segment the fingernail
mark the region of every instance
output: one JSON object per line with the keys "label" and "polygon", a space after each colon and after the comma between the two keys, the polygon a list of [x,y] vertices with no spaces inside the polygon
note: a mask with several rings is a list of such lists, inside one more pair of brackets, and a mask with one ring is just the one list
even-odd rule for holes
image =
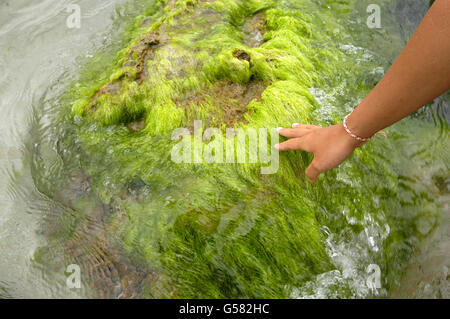
{"label": "fingernail", "polygon": [[277,145],[274,145],[274,148],[278,150],[279,150],[279,144],[275,144]]}
{"label": "fingernail", "polygon": [[299,123],[295,123],[291,126],[294,128],[300,125]]}
{"label": "fingernail", "polygon": [[278,133],[284,128],[282,127],[278,127],[277,130]]}

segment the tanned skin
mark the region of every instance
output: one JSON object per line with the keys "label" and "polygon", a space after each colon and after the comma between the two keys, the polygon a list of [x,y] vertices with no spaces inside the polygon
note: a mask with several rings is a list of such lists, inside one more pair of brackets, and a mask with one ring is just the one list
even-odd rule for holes
{"label": "tanned skin", "polygon": [[[436,0],[402,52],[383,78],[348,118],[347,125],[354,134],[363,138],[372,136],[381,130],[399,121],[422,107],[450,89],[450,0]],[[347,134],[342,123],[337,125],[326,127],[320,127],[313,125],[295,124],[289,129],[279,128],[279,134],[292,139],[275,146],[279,151],[296,150],[302,150],[314,154],[314,159],[306,171],[306,175],[310,181],[315,182],[319,175],[338,166],[350,156],[356,148],[364,144]]]}

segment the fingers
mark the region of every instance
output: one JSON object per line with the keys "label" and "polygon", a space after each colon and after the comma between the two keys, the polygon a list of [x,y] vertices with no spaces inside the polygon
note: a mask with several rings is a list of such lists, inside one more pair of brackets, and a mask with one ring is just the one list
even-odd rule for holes
{"label": "fingers", "polygon": [[290,129],[286,128],[278,128],[277,130],[280,135],[291,138],[300,137],[301,137],[309,133],[312,129],[316,128],[316,126],[312,125],[305,125],[297,124],[297,123],[292,126],[294,127]]}
{"label": "fingers", "polygon": [[[278,128],[277,130],[279,134],[285,137],[291,138],[291,139],[282,143],[275,145],[275,148],[281,151],[296,150],[303,150],[313,154],[311,140],[310,136],[305,136],[313,130],[320,127],[313,125],[303,125],[297,123],[293,124],[291,129],[282,128]],[[315,182],[323,171],[317,168],[316,158],[314,159],[310,165],[306,170],[305,175],[311,182]]]}
{"label": "fingers", "polygon": [[304,124],[294,123],[292,126],[292,128],[305,128],[310,129],[319,128],[318,126],[314,125],[310,125]]}
{"label": "fingers", "polygon": [[317,167],[315,162],[314,159],[308,168],[307,168],[305,173],[307,177],[311,182],[315,182],[320,174],[323,173]]}
{"label": "fingers", "polygon": [[304,128],[296,128],[292,129],[278,128],[277,130],[280,135],[291,138],[301,137],[309,133],[310,131],[310,129]]}
{"label": "fingers", "polygon": [[304,138],[293,138],[289,140],[279,144],[275,145],[275,148],[280,151],[297,150],[303,150],[308,152],[312,152],[311,149],[310,143]]}
{"label": "fingers", "polygon": [[[303,150],[312,153],[311,146],[307,138],[293,138],[283,143],[276,145],[275,148],[281,151],[294,150]],[[315,158],[307,169],[305,173],[307,177],[311,182],[315,182],[320,174],[324,172],[318,168],[317,163]]]}

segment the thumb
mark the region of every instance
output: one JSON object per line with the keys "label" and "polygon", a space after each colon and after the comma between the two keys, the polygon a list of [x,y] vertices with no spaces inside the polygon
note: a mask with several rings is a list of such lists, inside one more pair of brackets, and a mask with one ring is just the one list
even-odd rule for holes
{"label": "thumb", "polygon": [[306,170],[306,172],[305,172],[307,177],[311,182],[315,182],[321,172],[318,168],[317,170],[316,162],[315,158],[310,165]]}

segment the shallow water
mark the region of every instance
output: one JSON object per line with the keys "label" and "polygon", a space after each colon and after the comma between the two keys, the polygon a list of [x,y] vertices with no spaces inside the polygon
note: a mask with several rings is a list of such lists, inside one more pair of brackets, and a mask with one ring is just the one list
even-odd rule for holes
{"label": "shallow water", "polygon": [[2,182],[0,186],[0,200],[2,204],[0,216],[0,296],[23,297],[46,297],[72,295],[70,291],[59,291],[55,285],[48,283],[39,271],[35,272],[30,263],[36,247],[43,244],[45,239],[39,233],[39,225],[48,209],[49,202],[44,202],[34,184],[32,172],[29,161],[25,156],[31,146],[25,144],[32,126],[39,125],[39,135],[35,142],[44,139],[50,129],[45,118],[46,100],[51,96],[57,96],[75,75],[78,67],[77,58],[89,55],[91,51],[108,43],[110,39],[111,16],[118,1],[76,1],[83,9],[82,29],[70,29],[66,27],[66,20],[69,15],[65,8],[74,1],[0,1],[0,64],[3,70],[0,76],[0,99],[2,114],[0,125],[2,136],[0,140],[0,178]]}
{"label": "shallow water", "polygon": [[[114,8],[125,1],[75,1],[82,9],[82,25],[80,29],[68,29],[66,6],[74,1],[0,1],[0,62],[3,71],[0,75],[0,107],[3,113],[0,123],[2,135],[0,141],[0,199],[0,297],[139,297],[143,284],[153,281],[157,275],[142,259],[143,254],[118,235],[108,216],[122,211],[111,203],[105,204],[92,189],[91,176],[77,167],[79,144],[67,145],[67,130],[74,124],[59,119],[57,128],[53,118],[61,104],[60,98],[71,84],[78,79],[80,69],[98,51],[106,47],[106,52],[113,52],[120,45],[113,35],[121,27],[113,24],[112,16],[120,16],[113,21],[125,20]],[[412,203],[418,205],[418,209],[433,210],[432,218],[425,214],[419,231],[422,235],[412,240],[417,252],[401,285],[392,295],[407,297],[448,297],[449,239],[449,175],[434,175],[443,167],[448,169],[448,150],[442,148],[448,138],[449,94],[433,102],[432,106],[412,116],[431,123],[437,130],[430,134],[431,144],[421,141],[423,147],[411,154],[405,154],[405,167],[408,161],[421,162],[422,170],[403,177],[402,204]],[[332,212],[323,207],[324,212],[364,230],[349,240],[349,234],[338,234],[326,229],[328,248],[327,252],[337,269],[317,276],[302,287],[288,287],[291,297],[340,297],[339,284],[343,282],[352,287],[357,296],[368,296],[365,273],[366,259],[372,259],[389,233],[382,219],[374,221],[370,215],[363,221],[355,220],[348,207],[341,207],[341,212]],[[375,80],[391,62],[423,15],[427,4],[418,0],[412,10],[399,5],[387,20],[396,22],[386,28],[392,33],[381,31],[372,36],[371,30],[361,28],[365,18],[364,4],[355,9],[345,2],[315,1],[338,11],[354,10],[351,20],[339,22],[351,28],[356,24],[354,37],[341,44],[342,50],[351,54],[369,53],[378,57],[379,66],[373,70]],[[312,94],[323,108],[317,116],[327,118],[326,109],[341,101],[346,88],[344,84],[336,89],[311,88]],[[90,283],[78,290],[67,288],[63,264],[67,266],[67,260],[83,265],[88,273],[84,275]],[[71,242],[53,240],[56,234],[73,231],[71,215],[83,211],[82,220]],[[138,199],[152,192],[138,182],[127,186]],[[47,259],[50,255],[53,260],[42,263],[33,261],[38,258],[37,247],[51,247],[44,253]],[[250,217],[243,221],[240,232],[249,232],[256,222]],[[351,177],[340,172],[339,179],[352,186]],[[115,169],[99,159],[98,168]],[[350,102],[360,99],[360,95],[344,99],[350,108]],[[384,163],[389,155],[380,155],[378,164]],[[166,196],[168,206],[172,199]],[[237,211],[240,206],[238,202],[234,207]]]}

